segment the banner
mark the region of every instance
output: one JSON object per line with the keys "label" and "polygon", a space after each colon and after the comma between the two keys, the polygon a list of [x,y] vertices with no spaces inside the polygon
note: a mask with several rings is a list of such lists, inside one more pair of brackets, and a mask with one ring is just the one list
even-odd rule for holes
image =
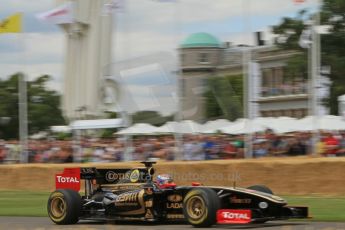
{"label": "banner", "polygon": [[103,9],[102,12],[104,16],[109,15],[115,12],[123,12],[125,7],[125,1],[123,0],[112,0],[112,1],[103,5]]}
{"label": "banner", "polygon": [[22,14],[20,13],[16,13],[3,20],[0,21],[0,33],[20,33],[22,30]]}
{"label": "banner", "polygon": [[69,3],[64,4],[46,12],[41,13],[36,15],[36,17],[40,20],[48,22],[54,24],[69,24],[74,22],[74,6],[72,2],[67,2]]}

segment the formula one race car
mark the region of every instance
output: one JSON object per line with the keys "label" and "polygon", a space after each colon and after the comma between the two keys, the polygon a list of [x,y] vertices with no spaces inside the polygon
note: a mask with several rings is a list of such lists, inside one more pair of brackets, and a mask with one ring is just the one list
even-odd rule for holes
{"label": "formula one race car", "polygon": [[[248,188],[228,187],[215,187],[205,186],[195,183],[191,186],[178,186],[169,179],[163,175],[160,179],[168,179],[164,182],[153,180],[154,170],[152,166],[153,162],[143,162],[146,167],[130,169],[66,168],[63,173],[56,175],[56,190],[50,195],[47,206],[50,219],[57,224],[73,224],[81,220],[141,220],[153,222],[176,221],[186,221],[197,227],[206,227],[216,224],[230,224],[261,223],[271,220],[279,220],[291,218],[308,218],[308,207],[288,207],[285,200],[273,194],[269,188],[257,185]],[[81,180],[84,180],[85,191],[83,195],[79,195]]]}

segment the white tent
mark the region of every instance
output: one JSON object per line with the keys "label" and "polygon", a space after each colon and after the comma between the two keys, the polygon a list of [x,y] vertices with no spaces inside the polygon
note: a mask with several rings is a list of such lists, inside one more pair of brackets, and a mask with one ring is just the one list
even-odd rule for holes
{"label": "white tent", "polygon": [[159,134],[167,134],[176,133],[176,131],[178,127],[178,122],[172,121],[173,122],[168,122],[161,126],[157,128],[156,132]]}
{"label": "white tent", "polygon": [[96,129],[115,128],[123,127],[123,120],[121,119],[99,119],[95,120],[79,120],[73,121],[70,125],[71,129],[73,130],[77,130]]}
{"label": "white tent", "polygon": [[187,133],[201,133],[202,131],[202,125],[191,120],[183,120],[177,124],[177,126],[175,130],[176,133],[186,134]]}
{"label": "white tent", "polygon": [[202,129],[203,129],[202,133],[208,134],[212,133],[216,133],[220,128],[223,128],[228,126],[234,123],[230,121],[225,119],[216,119],[218,120],[210,121],[206,122],[203,126]]}
{"label": "white tent", "polygon": [[272,117],[259,117],[261,118],[256,118],[252,121],[256,124],[265,126],[267,128],[274,130],[274,132],[279,133],[283,133],[295,131],[296,127],[296,123],[297,119],[289,117],[280,117],[276,118]]}
{"label": "white tent", "polygon": [[36,140],[46,138],[48,136],[48,132],[42,131],[39,132],[30,136],[30,139],[32,139]]}
{"label": "white tent", "polygon": [[236,135],[243,134],[259,132],[265,131],[267,128],[266,126],[256,123],[247,119],[240,119],[233,124],[226,127],[220,129],[221,132],[223,133]]}
{"label": "white tent", "polygon": [[146,135],[155,134],[157,130],[157,127],[153,126],[149,124],[141,123],[137,123],[130,127],[122,130],[116,133],[116,134],[121,135]]}
{"label": "white tent", "polygon": [[345,130],[345,122],[340,116],[326,115],[318,117],[310,116],[304,118],[297,121],[295,127],[293,128],[297,131],[302,131],[323,130]]}
{"label": "white tent", "polygon": [[162,126],[158,128],[157,128],[156,132],[161,134],[166,133],[179,133],[183,134],[192,133],[201,133],[203,129],[203,126],[200,124],[190,120],[184,120],[180,122],[168,122]]}
{"label": "white tent", "polygon": [[51,126],[50,129],[52,132],[58,132],[67,133],[71,132],[71,128],[68,126]]}

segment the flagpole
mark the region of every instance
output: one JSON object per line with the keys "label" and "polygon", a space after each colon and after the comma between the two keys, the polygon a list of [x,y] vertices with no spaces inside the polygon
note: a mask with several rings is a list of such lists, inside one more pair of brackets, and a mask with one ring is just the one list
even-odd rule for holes
{"label": "flagpole", "polygon": [[21,74],[19,74],[18,82],[19,88],[19,93],[18,97],[19,101],[19,131],[21,150],[21,163],[27,163],[29,162],[28,155],[28,139],[27,141],[28,135],[28,129],[27,108],[27,82],[25,73]]}
{"label": "flagpole", "polygon": [[[27,93],[27,77],[25,72],[24,70],[22,74],[18,74],[18,99],[19,121],[19,134],[21,150],[20,161],[22,163],[29,163],[28,146],[28,116]],[[23,34],[24,29],[22,28],[21,27],[21,31],[18,35],[18,44],[22,45],[24,52],[24,56],[18,58],[21,60],[21,63],[24,67],[26,63],[26,46]],[[23,23],[21,22],[22,27],[23,27]],[[20,14],[23,15],[23,13]]]}
{"label": "flagpole", "polygon": [[[251,131],[252,133],[251,108],[251,102],[249,101],[251,98],[250,93],[251,90],[249,86],[249,81],[251,81],[250,76],[250,71],[251,51],[251,47],[243,47],[242,56],[242,61],[243,83],[243,117],[248,119],[245,123],[245,129],[249,132],[246,134],[244,134],[244,158],[252,158],[252,136]],[[249,19],[250,3],[251,0],[242,0],[242,5],[243,19],[244,29],[243,33],[246,34],[246,33],[250,34],[251,31]]]}
{"label": "flagpole", "polygon": [[317,144],[319,140],[318,121],[319,123],[319,103],[318,92],[320,69],[320,36],[317,29],[320,24],[320,13],[322,5],[322,0],[318,0],[318,4],[319,8],[314,17],[312,21],[312,41],[310,54],[311,62],[311,109],[313,117],[312,116],[313,121],[312,146],[312,155],[315,155],[317,152]]}
{"label": "flagpole", "polygon": [[[127,54],[126,58],[130,61],[126,62],[127,67],[131,67],[132,66],[131,59],[131,37],[130,33],[131,31],[131,27],[129,18],[130,6],[130,1],[126,1],[126,11],[124,15],[125,15],[125,23],[127,30],[125,34],[126,38],[126,42],[124,46],[124,50]],[[125,161],[129,161],[133,160],[133,139],[131,135],[127,134],[125,134],[125,144],[124,159]],[[125,128],[132,126],[133,122],[132,116],[124,107],[123,116],[127,119],[125,119],[127,127]]]}
{"label": "flagpole", "polygon": [[[183,75],[182,72],[182,62],[178,56],[177,60],[176,85],[176,100],[177,104],[176,105],[177,111],[175,114],[174,118],[175,122],[180,122],[183,118],[183,114],[182,101],[181,103],[182,98],[181,83]],[[182,134],[178,132],[174,132],[175,143],[175,147],[177,150],[174,155],[175,160],[183,160],[183,150],[182,146],[183,142]],[[176,38],[174,43],[178,45],[179,36],[180,32],[180,23],[178,15],[179,11],[179,1],[175,1],[175,10],[174,15]]]}

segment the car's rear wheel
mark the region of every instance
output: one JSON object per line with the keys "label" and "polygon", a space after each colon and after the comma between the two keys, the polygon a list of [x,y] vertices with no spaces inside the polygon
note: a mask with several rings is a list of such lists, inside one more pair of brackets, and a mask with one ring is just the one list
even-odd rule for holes
{"label": "car's rear wheel", "polygon": [[48,206],[47,204],[48,213],[49,217],[54,223],[63,225],[64,224],[74,224],[78,222],[81,210],[81,198],[79,193],[73,190],[65,189],[60,189],[52,192],[48,200]]}
{"label": "car's rear wheel", "polygon": [[264,185],[254,185],[247,188],[248,189],[249,189],[261,192],[267,193],[273,195],[273,191],[268,187]]}
{"label": "car's rear wheel", "polygon": [[197,188],[199,189],[194,189],[188,192],[184,199],[183,204],[183,208],[184,214],[189,223],[196,227],[208,227],[216,223],[216,215],[217,211],[220,207],[220,201],[215,191],[211,189],[207,188]]}

